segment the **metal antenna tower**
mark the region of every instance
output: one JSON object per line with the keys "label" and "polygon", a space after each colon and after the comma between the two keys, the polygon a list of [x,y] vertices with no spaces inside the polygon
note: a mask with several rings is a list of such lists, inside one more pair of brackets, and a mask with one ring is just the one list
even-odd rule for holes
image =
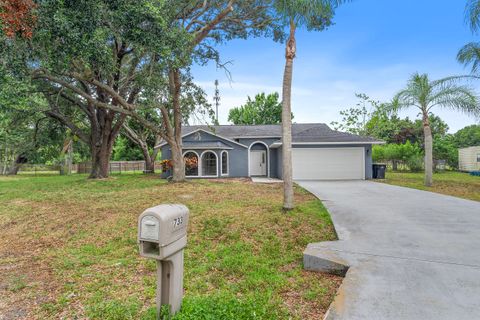
{"label": "metal antenna tower", "polygon": [[219,115],[218,111],[220,103],[220,96],[218,87],[219,83],[218,80],[215,80],[215,89],[214,100],[216,111],[215,116],[216,114],[215,124],[218,125],[219,125]]}

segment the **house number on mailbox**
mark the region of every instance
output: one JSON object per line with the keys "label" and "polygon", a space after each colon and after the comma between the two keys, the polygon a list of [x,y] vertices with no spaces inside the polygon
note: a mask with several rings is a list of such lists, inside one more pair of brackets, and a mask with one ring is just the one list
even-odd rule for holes
{"label": "house number on mailbox", "polygon": [[177,217],[179,218],[174,218],[173,221],[173,226],[176,227],[181,226],[183,223],[183,217]]}

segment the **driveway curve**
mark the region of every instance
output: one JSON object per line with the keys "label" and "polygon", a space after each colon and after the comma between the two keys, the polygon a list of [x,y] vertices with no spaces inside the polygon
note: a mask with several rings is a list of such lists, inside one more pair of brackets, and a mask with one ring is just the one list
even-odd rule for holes
{"label": "driveway curve", "polygon": [[463,320],[480,319],[480,202],[471,201],[443,195],[368,181],[296,181],[303,187],[320,198],[331,214],[339,239],[338,241],[309,244],[304,253],[304,265],[306,269],[347,274],[325,319],[423,319],[452,319]]}

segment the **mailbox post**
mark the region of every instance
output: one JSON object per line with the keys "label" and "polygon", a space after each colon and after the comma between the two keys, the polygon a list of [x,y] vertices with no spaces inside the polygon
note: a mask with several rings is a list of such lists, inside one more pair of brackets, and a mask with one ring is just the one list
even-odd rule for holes
{"label": "mailbox post", "polygon": [[184,249],[187,243],[187,228],[189,215],[189,211],[186,206],[177,204],[164,204],[145,210],[140,216],[138,222],[138,239],[140,255],[147,258],[155,259],[157,264],[157,286],[156,293],[157,319],[160,315],[160,310],[162,305],[169,305],[171,314],[174,314],[180,310],[183,294],[183,271]]}

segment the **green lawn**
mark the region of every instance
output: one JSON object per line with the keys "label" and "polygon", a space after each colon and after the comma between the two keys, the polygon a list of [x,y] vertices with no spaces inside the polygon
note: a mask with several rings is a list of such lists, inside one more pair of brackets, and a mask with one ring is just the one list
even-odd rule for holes
{"label": "green lawn", "polygon": [[316,198],[300,188],[296,189],[297,209],[285,215],[281,210],[282,196],[281,185],[260,185],[240,180],[197,180],[182,184],[170,184],[156,177],[132,175],[120,175],[101,181],[87,180],[85,175],[32,177],[24,176],[0,178],[0,287],[0,318],[57,319],[154,319],[155,263],[139,257],[136,241],[137,217],[145,208],[167,202],[185,203],[191,210],[188,245],[185,254],[185,297],[182,310],[174,319],[320,319],[333,298],[341,279],[333,276],[302,271],[302,252],[308,242],[336,239],[328,213]]}
{"label": "green lawn", "polygon": [[424,173],[389,172],[387,172],[385,182],[390,184],[408,187],[417,189],[430,191],[472,200],[480,201],[480,177],[476,176],[472,176],[466,173],[448,171],[441,173],[435,173],[433,177],[433,187],[425,187],[423,183]]}

